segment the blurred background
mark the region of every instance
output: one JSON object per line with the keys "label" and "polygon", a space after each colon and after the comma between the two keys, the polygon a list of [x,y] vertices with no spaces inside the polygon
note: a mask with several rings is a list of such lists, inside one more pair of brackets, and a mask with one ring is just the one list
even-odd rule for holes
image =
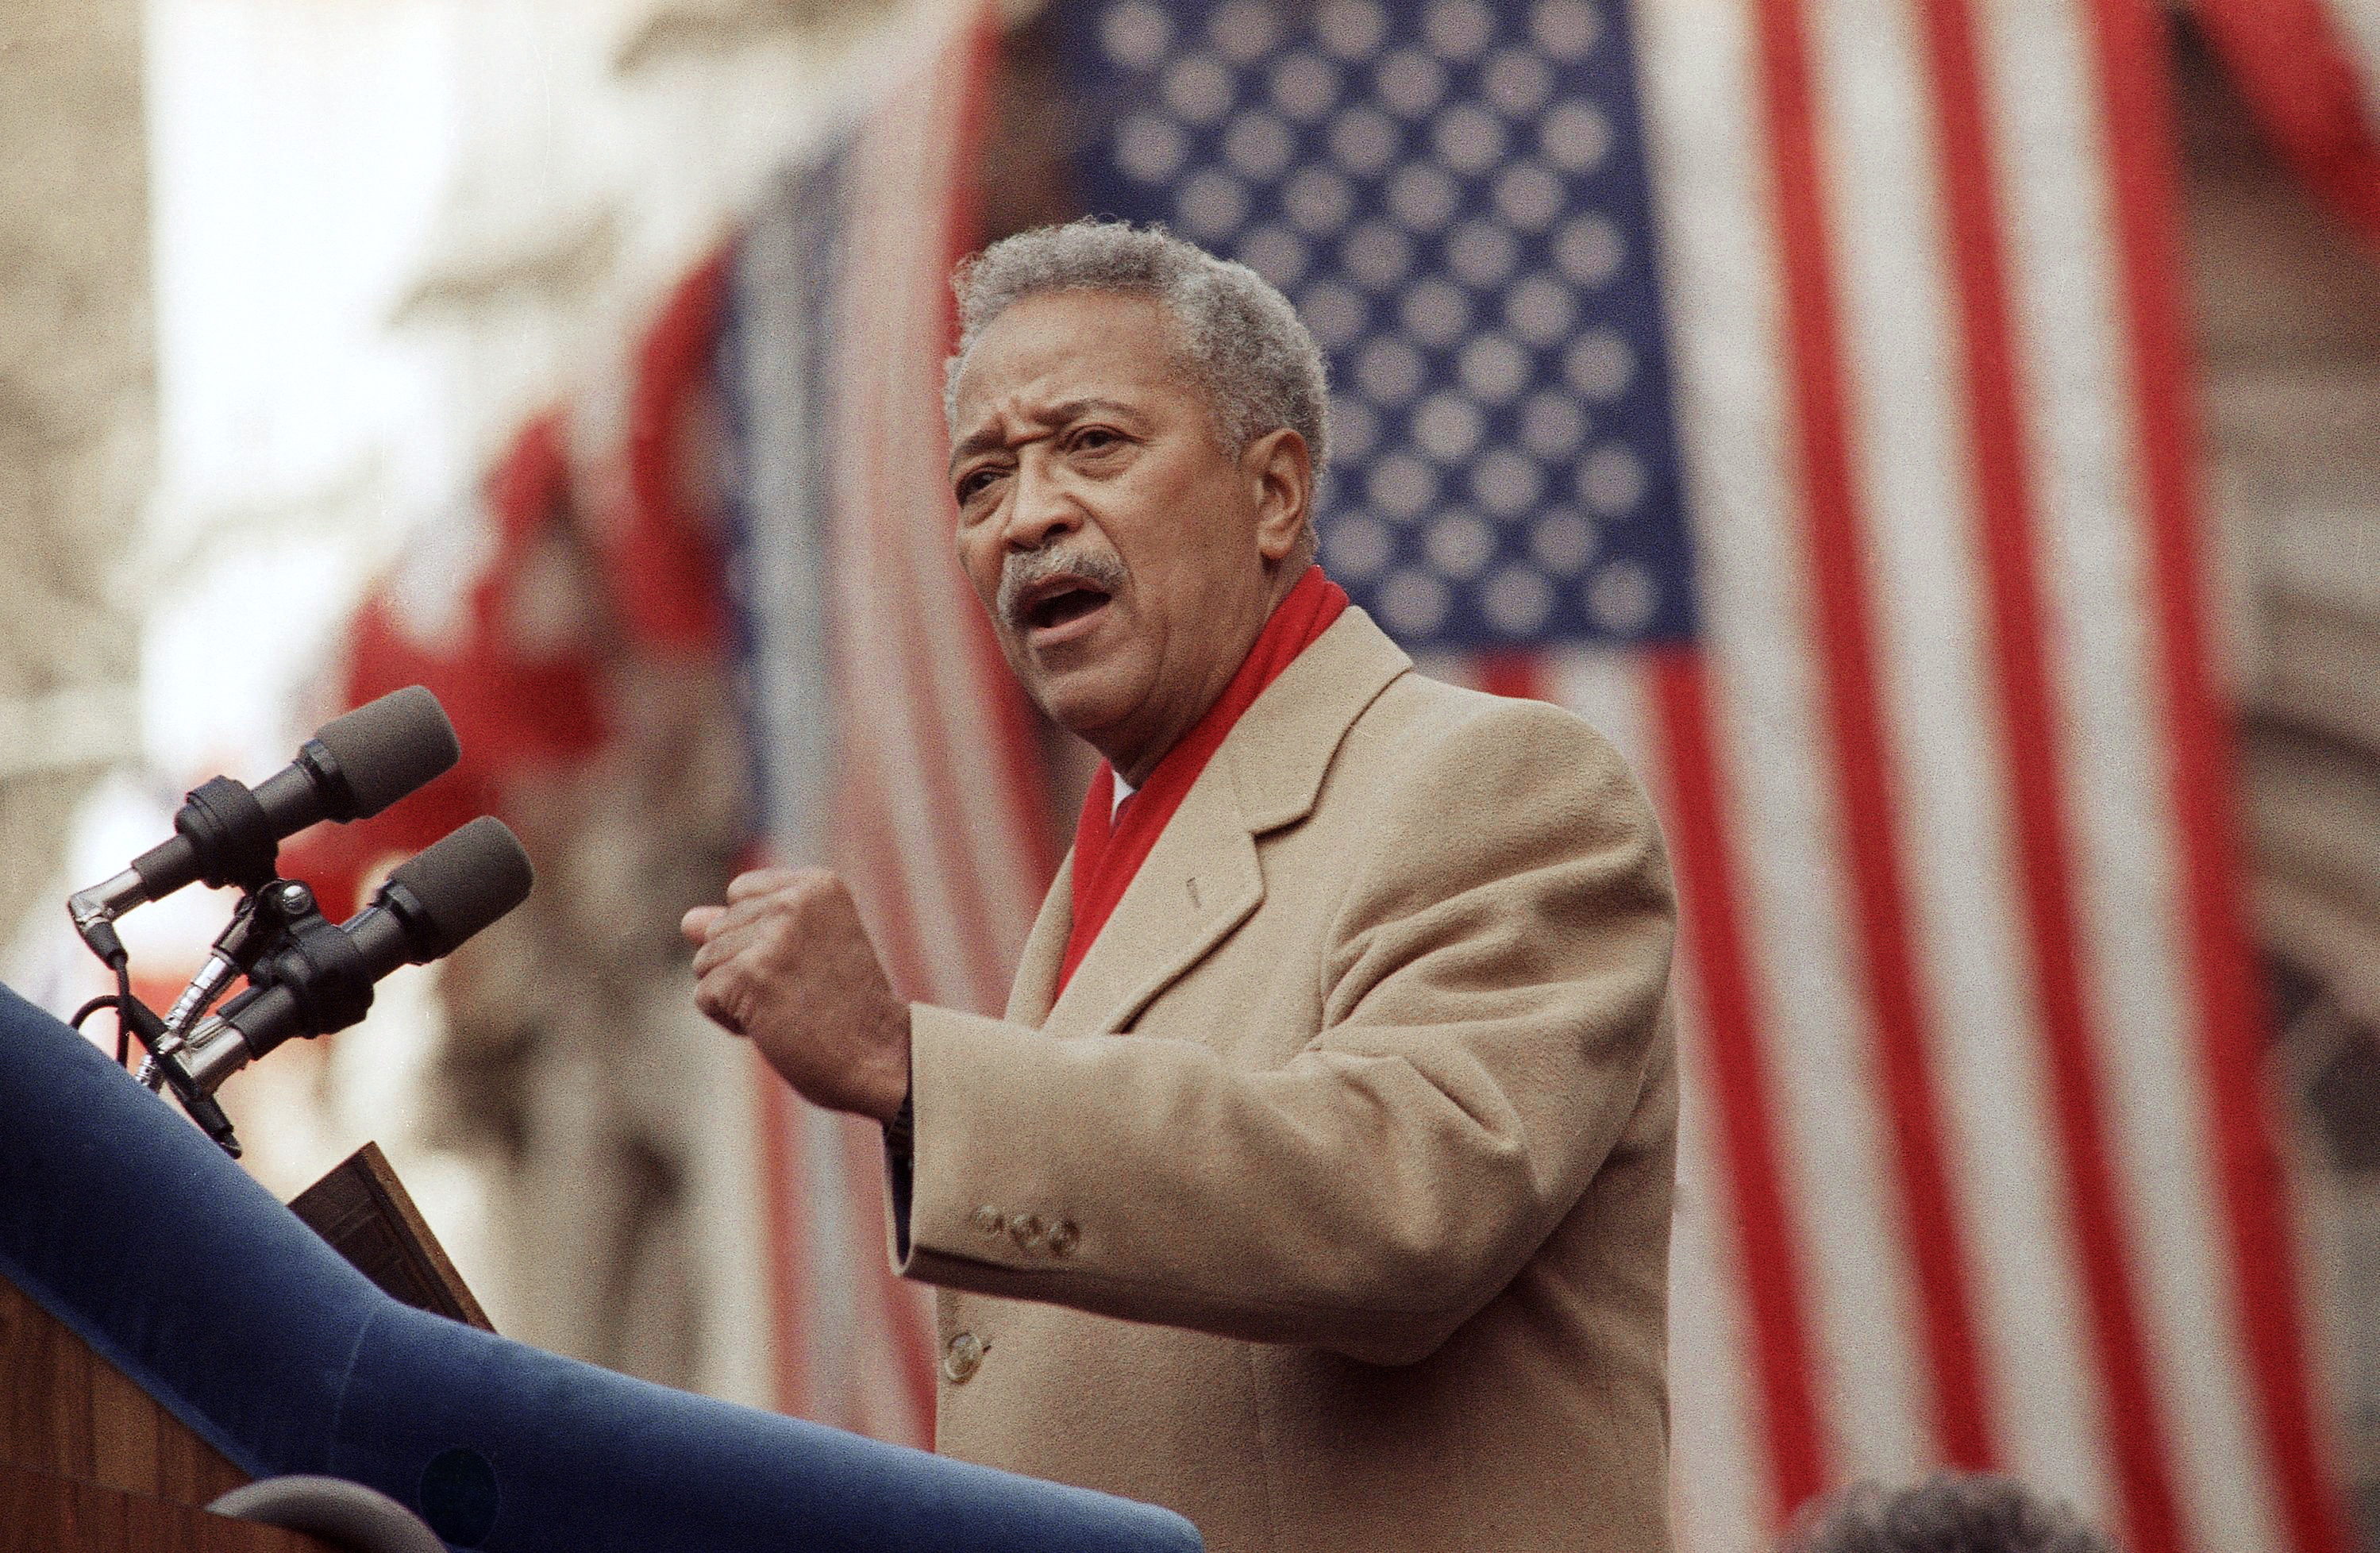
{"label": "blurred background", "polygon": [[[0,978],[61,1014],[108,986],[61,905],[166,834],[182,793],[215,772],[261,779],[325,718],[399,685],[429,684],[458,726],[464,765],[374,821],[294,840],[283,858],[341,916],[387,866],[483,811],[513,824],[540,869],[533,900],[445,964],[391,977],[364,1026],[279,1050],[224,1090],[257,1176],[285,1198],[374,1137],[504,1332],[643,1377],[927,1444],[934,1364],[924,1296],[887,1273],[875,1134],[805,1110],[692,1009],[677,916],[763,858],[837,866],[911,996],[992,1010],[1071,824],[1087,758],[1015,698],[951,558],[940,396],[951,261],[992,237],[1088,212],[1165,222],[1281,284],[1331,357],[1338,466],[1324,500],[1324,564],[1435,673],[1574,705],[1622,745],[1664,809],[1688,914],[1678,969],[1690,1089],[1674,1269],[1675,1498],[1682,1547],[1749,1550],[1828,1482],[1997,1463],[2078,1499],[2140,1549],[2380,1549],[2380,15],[2373,0],[0,0]],[[137,985],[161,1008],[196,968],[229,903],[193,890],[127,919]]]}

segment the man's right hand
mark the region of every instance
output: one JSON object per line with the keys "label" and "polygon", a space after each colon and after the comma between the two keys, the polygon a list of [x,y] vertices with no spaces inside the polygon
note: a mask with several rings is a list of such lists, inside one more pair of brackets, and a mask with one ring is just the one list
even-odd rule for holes
{"label": "man's right hand", "polygon": [[823,869],[764,869],[739,875],[728,887],[725,905],[693,907],[682,920],[682,931],[695,946],[696,1005],[722,1028],[752,1039],[776,1072],[814,1104],[890,1122],[909,1092],[909,1026],[908,1007],[895,997],[845,885]]}

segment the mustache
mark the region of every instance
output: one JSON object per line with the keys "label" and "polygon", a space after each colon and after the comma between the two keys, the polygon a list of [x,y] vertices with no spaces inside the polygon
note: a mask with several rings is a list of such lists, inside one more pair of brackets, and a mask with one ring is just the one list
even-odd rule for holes
{"label": "mustache", "polygon": [[1023,593],[1053,576],[1072,576],[1095,585],[1111,596],[1122,593],[1130,577],[1122,562],[1109,552],[1087,549],[1043,549],[1011,553],[1005,560],[995,605],[1000,618],[1013,626],[1025,627]]}

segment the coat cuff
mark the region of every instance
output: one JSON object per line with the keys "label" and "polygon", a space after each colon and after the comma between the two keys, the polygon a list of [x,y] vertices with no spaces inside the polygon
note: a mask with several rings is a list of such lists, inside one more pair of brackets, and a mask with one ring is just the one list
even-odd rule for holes
{"label": "coat cuff", "polygon": [[923,1004],[911,1006],[913,1139],[906,1170],[888,1152],[889,1250],[896,1272],[932,1283],[1022,1292],[1018,1286],[1062,1274],[1080,1261],[1085,1228],[1036,1151],[993,1159],[1001,1143],[1036,1131],[1019,1127],[1020,1110],[1036,1110],[1051,1098],[1034,1081],[1052,1039],[1030,1028]]}

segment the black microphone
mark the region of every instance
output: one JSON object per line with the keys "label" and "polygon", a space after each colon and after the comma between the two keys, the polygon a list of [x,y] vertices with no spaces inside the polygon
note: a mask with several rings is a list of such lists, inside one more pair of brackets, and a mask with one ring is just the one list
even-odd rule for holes
{"label": "black microphone", "polygon": [[452,725],[431,692],[415,685],[391,693],[323,724],[301,747],[298,759],[254,788],[220,775],[189,793],[175,821],[176,836],[137,857],[127,871],[69,899],[69,911],[82,938],[112,965],[123,954],[111,923],[131,907],[161,898],[194,882],[257,890],[275,877],[279,841],[321,820],[346,821],[371,817],[455,766],[461,751]]}
{"label": "black microphone", "polygon": [[232,1073],[294,1037],[312,1037],[348,1027],[363,1019],[373,1000],[373,984],[400,965],[438,960],[515,907],[530,893],[535,878],[527,854],[507,826],[490,816],[464,825],[394,870],[370,904],[336,928],[316,916],[293,928],[289,943],[258,967],[249,988],[192,1032],[187,1046],[158,1060],[176,1063],[199,1092],[211,1094]]}

